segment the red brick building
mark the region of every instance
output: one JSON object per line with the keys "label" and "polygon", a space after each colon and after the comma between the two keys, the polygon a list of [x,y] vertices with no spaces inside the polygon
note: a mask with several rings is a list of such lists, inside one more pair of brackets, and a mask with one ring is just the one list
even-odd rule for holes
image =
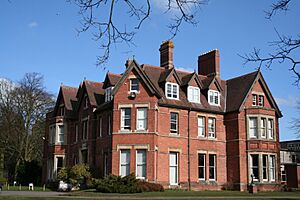
{"label": "red brick building", "polygon": [[196,190],[216,190],[228,187],[243,191],[247,189],[247,185],[253,180],[260,190],[274,190],[280,187],[279,133],[278,120],[282,115],[260,71],[255,72],[228,80],[221,80],[220,75],[219,50],[213,50],[198,57],[198,73],[193,73],[177,70],[173,63],[173,52],[174,46],[172,41],[165,41],[160,48],[160,66],[153,66],[145,64],[140,65],[134,60],[127,60],[123,74],[107,73],[104,82],[95,82],[84,80],[78,88],[61,86],[54,110],[47,114],[46,125],[46,140],[48,144],[44,148],[44,181],[55,179],[58,170],[64,166],[71,166],[77,163],[88,163],[100,178],[110,173],[123,176],[133,173],[139,178],[152,182],[160,183],[167,187],[177,187],[186,188],[190,186]]}

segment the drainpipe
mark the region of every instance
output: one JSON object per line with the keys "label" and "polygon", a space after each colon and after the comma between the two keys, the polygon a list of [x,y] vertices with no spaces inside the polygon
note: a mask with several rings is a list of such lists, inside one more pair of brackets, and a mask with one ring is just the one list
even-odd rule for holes
{"label": "drainpipe", "polygon": [[191,188],[191,184],[190,173],[190,113],[191,109],[189,107],[188,114],[188,189],[190,192]]}

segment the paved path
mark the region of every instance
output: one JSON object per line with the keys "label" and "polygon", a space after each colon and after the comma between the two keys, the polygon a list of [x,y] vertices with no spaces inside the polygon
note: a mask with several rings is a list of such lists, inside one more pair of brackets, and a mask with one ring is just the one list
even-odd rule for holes
{"label": "paved path", "polygon": [[181,196],[135,196],[134,194],[124,195],[114,195],[92,196],[73,196],[72,197],[70,193],[54,192],[44,192],[24,191],[2,191],[0,194],[0,199],[2,195],[3,196],[13,196],[34,197],[57,197],[69,199],[79,199],[77,198],[84,199],[120,199],[127,200],[131,199],[138,200],[152,199],[156,200],[165,199],[171,200],[172,199],[194,199],[192,200],[199,199],[249,199],[253,198],[266,199],[300,199],[300,196],[261,196],[257,195],[249,196],[199,196],[185,196],[187,197]]}

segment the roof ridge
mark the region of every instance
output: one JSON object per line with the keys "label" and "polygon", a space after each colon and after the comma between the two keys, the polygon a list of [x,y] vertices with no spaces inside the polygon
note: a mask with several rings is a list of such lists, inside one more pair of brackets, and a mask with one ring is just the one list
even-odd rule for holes
{"label": "roof ridge", "polygon": [[255,73],[259,73],[259,70],[251,72],[250,73],[239,76],[226,80],[227,81],[229,81],[240,78],[251,75]]}

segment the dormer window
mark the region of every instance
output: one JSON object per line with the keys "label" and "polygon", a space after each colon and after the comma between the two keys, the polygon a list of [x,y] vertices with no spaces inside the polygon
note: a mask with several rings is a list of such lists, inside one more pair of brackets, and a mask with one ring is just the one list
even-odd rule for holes
{"label": "dormer window", "polygon": [[111,101],[113,98],[112,93],[113,87],[108,87],[110,88],[106,88],[105,91],[105,102]]}
{"label": "dormer window", "polygon": [[174,83],[167,82],[166,84],[165,91],[166,97],[169,99],[179,99],[179,89],[178,84]]}
{"label": "dormer window", "polygon": [[189,86],[188,89],[188,100],[191,102],[196,103],[200,103],[200,89],[197,87]]}
{"label": "dormer window", "polygon": [[139,90],[139,83],[138,79],[130,79],[130,92],[138,92]]}
{"label": "dormer window", "polygon": [[209,90],[208,92],[208,96],[209,104],[211,105],[215,105],[219,106],[220,104],[220,95],[218,91],[213,90]]}

